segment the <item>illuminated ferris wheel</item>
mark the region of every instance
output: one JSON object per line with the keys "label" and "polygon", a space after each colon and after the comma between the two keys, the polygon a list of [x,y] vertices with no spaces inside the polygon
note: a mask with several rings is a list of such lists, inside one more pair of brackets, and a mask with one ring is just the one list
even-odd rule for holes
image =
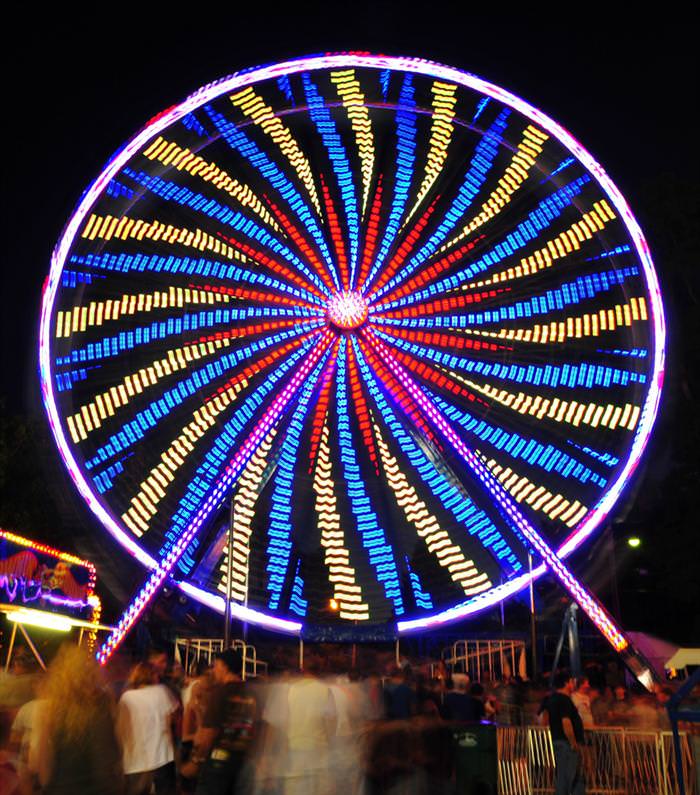
{"label": "illuminated ferris wheel", "polygon": [[[547,568],[552,571],[618,649],[627,641],[562,562],[604,520],[639,461],[657,411],[663,368],[664,324],[657,281],[644,238],[623,197],[593,158],[560,126],[521,99],[472,75],[423,60],[346,54],[305,58],[239,73],[204,88],[151,122],[116,154],[82,198],[56,249],[41,311],[41,373],[46,407],[63,458],[82,496],[114,538],[153,572],[101,653],[108,657],[161,583],[171,577],[188,595],[219,610],[229,586],[237,617],[296,634],[315,629],[367,638],[384,626],[400,634],[468,616],[518,592]],[[234,506],[232,559],[228,560],[226,505]]]}

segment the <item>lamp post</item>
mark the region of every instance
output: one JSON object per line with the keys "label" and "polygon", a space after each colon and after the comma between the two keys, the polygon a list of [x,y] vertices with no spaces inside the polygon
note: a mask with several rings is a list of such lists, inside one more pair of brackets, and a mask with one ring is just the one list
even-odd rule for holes
{"label": "lamp post", "polygon": [[232,585],[233,547],[233,540],[235,513],[235,508],[234,497],[232,494],[230,506],[230,518],[228,531],[227,548],[227,570],[226,595],[224,617],[224,649],[228,649],[231,642],[231,607]]}

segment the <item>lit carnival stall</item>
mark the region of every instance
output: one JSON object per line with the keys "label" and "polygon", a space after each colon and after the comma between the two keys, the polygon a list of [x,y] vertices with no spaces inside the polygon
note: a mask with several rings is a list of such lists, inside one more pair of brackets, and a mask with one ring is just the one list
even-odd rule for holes
{"label": "lit carnival stall", "polygon": [[101,601],[95,592],[96,572],[93,564],[76,556],[0,529],[0,609],[11,626],[5,661],[5,671],[10,668],[19,632],[39,664],[45,668],[41,653],[30,633],[37,628],[66,634],[75,629],[79,630],[77,638],[79,645],[85,640],[89,647],[94,646],[98,630],[112,629],[100,623]]}

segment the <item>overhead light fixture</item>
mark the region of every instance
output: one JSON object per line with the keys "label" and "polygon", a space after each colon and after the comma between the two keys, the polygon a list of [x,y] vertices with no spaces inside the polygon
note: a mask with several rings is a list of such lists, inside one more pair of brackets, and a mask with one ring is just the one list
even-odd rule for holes
{"label": "overhead light fixture", "polygon": [[13,611],[8,611],[6,615],[9,620],[18,624],[34,626],[57,631],[64,632],[70,631],[72,624],[70,620],[64,617],[46,611],[42,611],[23,609],[18,609]]}
{"label": "overhead light fixture", "polygon": [[638,537],[634,536],[627,538],[627,545],[633,548],[637,548],[640,547],[641,543],[641,539]]}

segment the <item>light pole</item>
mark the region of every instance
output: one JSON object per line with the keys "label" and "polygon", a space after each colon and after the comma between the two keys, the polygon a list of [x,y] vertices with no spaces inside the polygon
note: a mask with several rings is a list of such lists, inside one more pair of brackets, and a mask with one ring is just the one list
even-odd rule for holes
{"label": "light pole", "polygon": [[532,679],[536,679],[537,673],[537,647],[535,603],[534,594],[534,583],[532,575],[532,555],[528,552],[528,565],[530,577],[529,587],[530,609],[530,622]]}
{"label": "light pole", "polygon": [[235,511],[235,498],[232,494],[230,506],[230,518],[228,531],[227,548],[227,571],[226,594],[224,617],[224,650],[228,649],[231,641],[231,607],[232,585],[233,551],[233,542]]}

